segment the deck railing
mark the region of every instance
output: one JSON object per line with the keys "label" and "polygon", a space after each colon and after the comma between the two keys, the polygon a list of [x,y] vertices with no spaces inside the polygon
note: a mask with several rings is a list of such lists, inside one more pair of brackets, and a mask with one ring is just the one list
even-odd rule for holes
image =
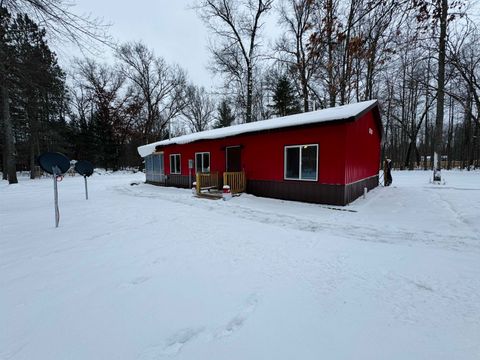
{"label": "deck railing", "polygon": [[196,190],[197,194],[200,194],[202,190],[218,189],[219,185],[218,172],[214,172],[206,173],[197,172],[196,175]]}
{"label": "deck railing", "polygon": [[243,171],[239,172],[224,172],[223,175],[223,184],[225,185],[229,185],[232,194],[245,192],[246,190],[246,180],[245,173],[246,172]]}

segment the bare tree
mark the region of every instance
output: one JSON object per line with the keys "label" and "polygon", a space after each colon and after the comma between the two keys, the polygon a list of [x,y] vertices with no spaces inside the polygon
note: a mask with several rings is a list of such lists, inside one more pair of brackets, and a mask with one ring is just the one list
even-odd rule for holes
{"label": "bare tree", "polygon": [[250,122],[254,120],[252,114],[254,90],[254,72],[259,55],[259,32],[262,26],[262,16],[271,9],[273,0],[243,0],[239,1],[229,0],[201,0],[197,7],[202,18],[217,38],[211,46],[214,64],[213,70],[226,76],[227,84],[235,83],[244,100],[245,121]]}
{"label": "bare tree", "polygon": [[158,132],[162,132],[166,126],[168,122],[178,115],[185,105],[185,99],[186,75],[184,71],[178,67],[168,65],[164,59],[158,57],[141,42],[123,44],[118,48],[116,54],[121,62],[120,68],[125,77],[129,79],[140,94],[143,100],[145,109],[146,117],[142,123],[141,128],[143,135],[143,141],[147,143],[159,135]]}
{"label": "bare tree", "polygon": [[449,14],[450,6],[462,6],[457,1],[453,0],[449,6],[449,0],[412,0],[414,8],[418,9],[417,18],[421,23],[429,23],[434,34],[438,34],[438,43],[437,52],[438,56],[437,69],[437,86],[436,88],[437,96],[435,129],[434,140],[434,165],[433,180],[437,182],[441,182],[441,170],[442,166],[441,162],[443,147],[443,131],[445,99],[445,83],[446,55],[446,46],[448,34],[448,23],[456,17]]}
{"label": "bare tree", "polygon": [[474,165],[475,149],[479,138],[475,134],[480,126],[480,54],[479,50],[480,32],[478,28],[475,24],[469,23],[459,29],[461,36],[456,39],[449,39],[449,50],[447,54],[447,58],[454,68],[459,76],[460,83],[458,87],[466,89],[460,93],[448,92],[446,93],[460,103],[464,110],[464,121],[463,125],[464,129],[463,142],[464,148],[462,152],[463,164],[469,170]]}
{"label": "bare tree", "polygon": [[186,120],[187,124],[192,132],[198,132],[206,130],[209,128],[213,120],[213,115],[215,111],[215,105],[208,94],[203,87],[197,87],[193,85],[189,85],[187,89],[186,102],[185,106],[182,111],[182,114]]}
{"label": "bare tree", "polygon": [[312,51],[308,48],[310,43],[310,36],[312,35],[313,23],[316,17],[314,12],[318,12],[317,2],[310,0],[284,0],[281,5],[279,13],[280,17],[280,21],[286,29],[285,34],[277,42],[275,48],[282,56],[278,59],[287,65],[295,76],[300,86],[300,91],[303,102],[303,112],[309,112],[309,101],[311,82],[320,64],[319,58],[320,52],[316,51]]}
{"label": "bare tree", "polygon": [[89,100],[91,103],[91,120],[93,124],[95,132],[95,144],[99,150],[97,156],[98,162],[106,168],[118,169],[118,161],[121,149],[130,136],[135,122],[138,117],[139,106],[133,92],[126,85],[125,77],[118,71],[114,68],[107,65],[100,64],[92,60],[86,59],[87,60],[77,62],[78,74],[82,80],[82,86],[88,93]]}
{"label": "bare tree", "polygon": [[20,14],[27,14],[40,26],[46,29],[51,38],[61,42],[70,42],[75,44],[81,49],[88,51],[90,47],[95,47],[98,43],[111,46],[110,38],[107,32],[109,25],[104,23],[99,19],[84,15],[79,15],[74,12],[75,2],[63,0],[1,0],[0,5],[13,15]]}

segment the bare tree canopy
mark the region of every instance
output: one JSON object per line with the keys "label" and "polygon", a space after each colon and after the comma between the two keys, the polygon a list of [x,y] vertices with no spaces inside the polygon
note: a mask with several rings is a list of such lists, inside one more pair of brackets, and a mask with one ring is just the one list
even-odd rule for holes
{"label": "bare tree canopy", "polygon": [[272,6],[273,0],[244,0],[240,1],[226,0],[201,0],[197,7],[202,18],[216,37],[212,41],[211,50],[213,58],[213,71],[225,74],[227,87],[235,86],[240,101],[243,106],[245,122],[250,122],[254,120],[253,113],[255,70],[259,57],[260,37],[259,33],[263,25],[262,19]]}
{"label": "bare tree canopy", "polygon": [[215,109],[215,105],[208,94],[203,87],[197,87],[193,85],[189,85],[187,89],[185,106],[181,112],[184,117],[188,126],[192,132],[200,132],[209,129],[210,126],[213,120],[213,116]]}
{"label": "bare tree canopy", "polygon": [[109,26],[103,23],[102,19],[94,18],[86,14],[78,14],[74,12],[75,3],[63,0],[1,0],[0,7],[3,7],[13,15],[20,14],[27,14],[41,27],[46,29],[49,36],[59,41],[65,41],[73,43],[83,50],[100,43],[111,45],[110,38],[107,31]]}
{"label": "bare tree canopy", "polygon": [[132,83],[144,103],[145,116],[141,126],[142,130],[144,143],[154,140],[160,136],[169,122],[174,118],[179,115],[185,105],[185,93],[187,85],[185,71],[177,66],[172,66],[166,63],[165,59],[158,57],[141,42],[123,44],[119,47],[116,52],[117,57],[120,61],[120,67],[121,71]]}

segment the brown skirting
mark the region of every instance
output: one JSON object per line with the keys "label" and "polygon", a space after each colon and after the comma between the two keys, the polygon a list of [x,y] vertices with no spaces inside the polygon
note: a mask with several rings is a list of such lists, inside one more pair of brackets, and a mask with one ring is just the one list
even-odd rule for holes
{"label": "brown skirting", "polygon": [[321,184],[314,182],[292,181],[275,181],[247,180],[247,192],[257,196],[313,203],[344,206],[352,202],[363,194],[365,186],[370,190],[378,185],[378,176],[374,176],[348,185],[341,185]]}
{"label": "brown skirting", "polygon": [[379,177],[377,175],[345,186],[345,204],[351,203],[359,197],[363,195],[365,186],[369,191],[378,186],[379,182]]}
{"label": "brown skirting", "polygon": [[[258,196],[287,200],[342,206],[352,202],[359,197],[363,195],[365,186],[369,191],[378,185],[378,176],[374,176],[351,184],[345,185],[320,184],[316,182],[292,181],[274,181],[252,180],[247,179],[247,193]],[[190,184],[189,180],[189,176],[181,175],[169,175],[164,182],[154,182],[148,181],[147,183],[155,185],[176,187],[183,188],[189,188]],[[192,183],[196,180],[192,177]]]}
{"label": "brown skirting", "polygon": [[191,183],[195,182],[195,177],[192,176],[191,181],[190,183],[189,176],[187,175],[167,175],[164,181],[159,182],[147,181],[146,183],[159,186],[165,186],[183,188],[190,188]]}

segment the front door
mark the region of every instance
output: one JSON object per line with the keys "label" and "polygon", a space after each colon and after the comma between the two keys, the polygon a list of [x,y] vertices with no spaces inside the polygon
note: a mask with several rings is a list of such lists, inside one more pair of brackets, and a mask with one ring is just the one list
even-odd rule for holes
{"label": "front door", "polygon": [[226,147],[226,171],[229,172],[239,172],[242,170],[241,161],[241,147],[239,146],[234,146],[230,147]]}

